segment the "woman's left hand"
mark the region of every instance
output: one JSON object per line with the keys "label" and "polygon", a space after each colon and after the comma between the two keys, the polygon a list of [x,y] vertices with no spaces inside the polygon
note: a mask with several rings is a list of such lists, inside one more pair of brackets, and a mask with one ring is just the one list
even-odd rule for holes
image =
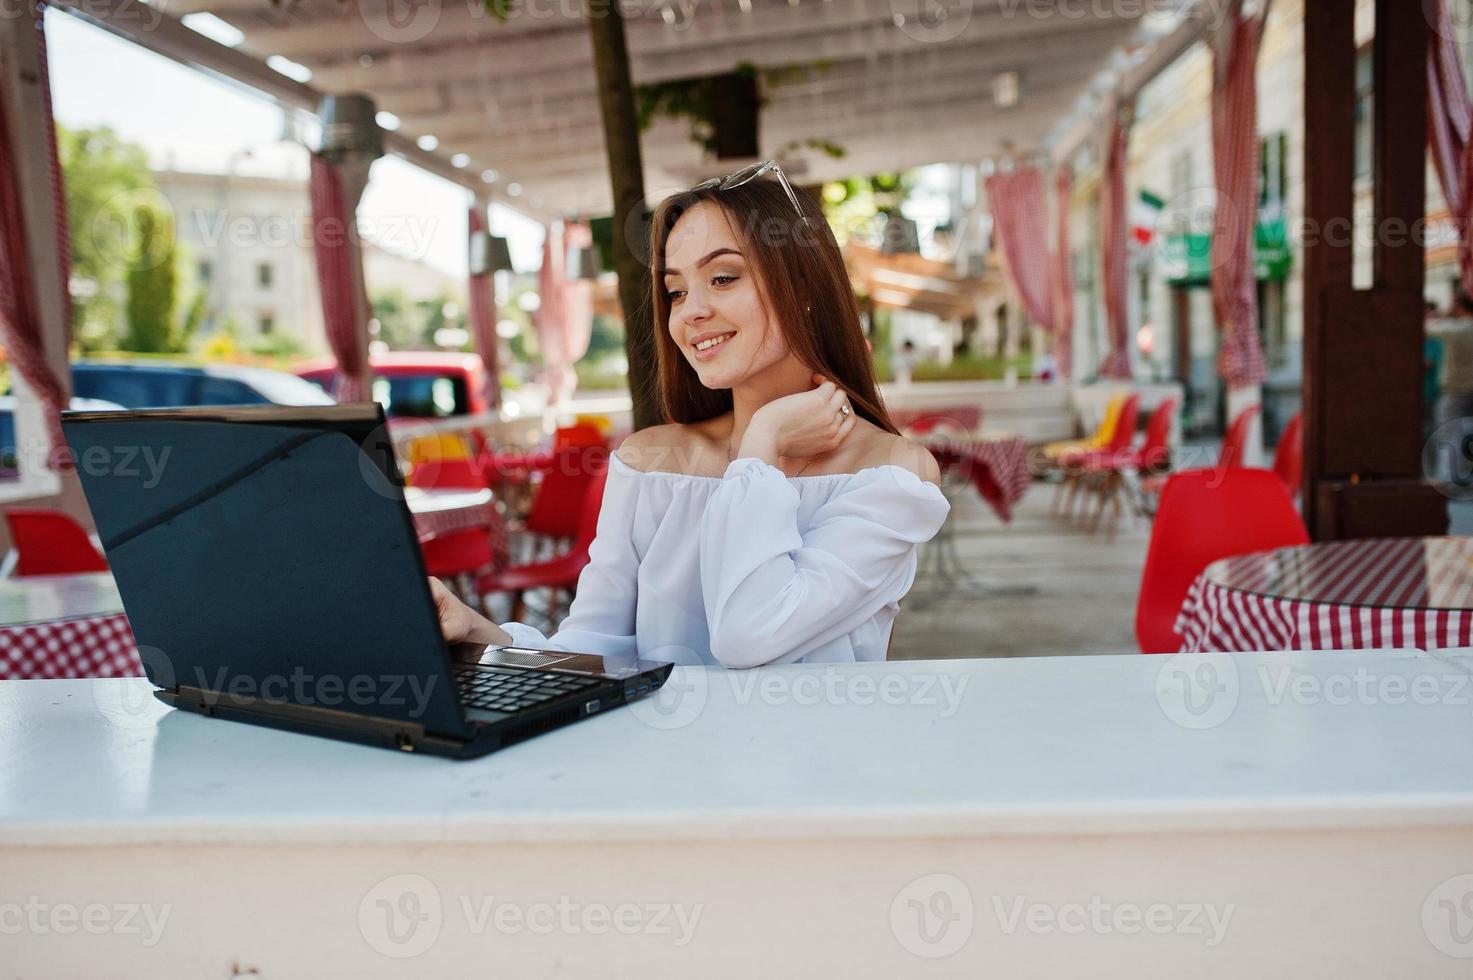
{"label": "woman's left hand", "polygon": [[[742,456],[754,455],[765,459],[770,454],[791,459],[803,459],[831,452],[839,447],[857,423],[857,416],[849,405],[846,393],[832,382],[815,373],[813,379],[817,387],[808,391],[776,399],[757,410],[742,442]],[[850,410],[846,413],[840,410],[846,407]]]}

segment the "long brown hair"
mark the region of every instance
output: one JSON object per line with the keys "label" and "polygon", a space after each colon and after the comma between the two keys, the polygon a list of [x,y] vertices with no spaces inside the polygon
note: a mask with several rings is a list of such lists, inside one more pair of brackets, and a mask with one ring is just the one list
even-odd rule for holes
{"label": "long brown hair", "polygon": [[686,424],[707,420],[733,410],[732,390],[706,388],[669,333],[670,304],[663,285],[666,241],[679,218],[697,204],[708,201],[724,209],[741,241],[743,253],[758,275],[760,294],[770,320],[775,320],[790,352],[814,372],[842,387],[856,413],[880,428],[898,435],[880,396],[873,362],[867,349],[858,310],[841,251],[818,205],[805,193],[796,194],[809,224],[801,222],[784,190],[775,179],[760,178],[730,189],[694,189],[669,197],[658,206],[652,218],[650,262],[660,405],[667,421]]}

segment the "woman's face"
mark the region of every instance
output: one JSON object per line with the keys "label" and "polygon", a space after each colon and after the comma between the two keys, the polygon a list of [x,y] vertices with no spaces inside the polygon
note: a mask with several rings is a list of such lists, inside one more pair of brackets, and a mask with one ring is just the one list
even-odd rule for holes
{"label": "woman's face", "polygon": [[[789,355],[778,325],[770,319],[757,272],[743,254],[743,247],[722,208],[706,200],[686,211],[673,226],[665,244],[663,287],[670,303],[669,330],[672,338],[707,389],[732,388],[779,363]],[[713,338],[719,343],[703,351],[696,345]]]}

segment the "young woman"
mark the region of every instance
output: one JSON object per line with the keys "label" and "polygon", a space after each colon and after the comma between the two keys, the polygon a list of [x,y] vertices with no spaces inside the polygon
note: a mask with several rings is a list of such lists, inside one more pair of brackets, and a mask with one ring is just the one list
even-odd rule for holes
{"label": "young woman", "polygon": [[937,485],[938,466],[926,449],[899,436],[881,401],[841,252],[818,207],[806,197],[755,169],[666,199],[653,215],[651,247],[659,393],[668,423],[629,436],[612,457],[595,540],[568,616],[551,639],[523,623],[491,624],[432,580],[444,634],[451,643],[511,644],[742,668],[771,663],[884,660],[897,607],[915,577],[918,546],[934,537],[950,507]]}

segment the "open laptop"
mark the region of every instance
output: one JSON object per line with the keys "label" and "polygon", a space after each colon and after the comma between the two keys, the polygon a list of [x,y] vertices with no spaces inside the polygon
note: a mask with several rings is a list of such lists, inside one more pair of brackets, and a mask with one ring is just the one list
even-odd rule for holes
{"label": "open laptop", "polygon": [[550,650],[475,645],[452,651],[443,639],[382,410],[374,403],[311,408],[267,406],[63,413],[64,431],[156,697],[171,705],[210,716],[410,751],[460,758],[476,757],[645,696],[665,682],[672,664]]}

